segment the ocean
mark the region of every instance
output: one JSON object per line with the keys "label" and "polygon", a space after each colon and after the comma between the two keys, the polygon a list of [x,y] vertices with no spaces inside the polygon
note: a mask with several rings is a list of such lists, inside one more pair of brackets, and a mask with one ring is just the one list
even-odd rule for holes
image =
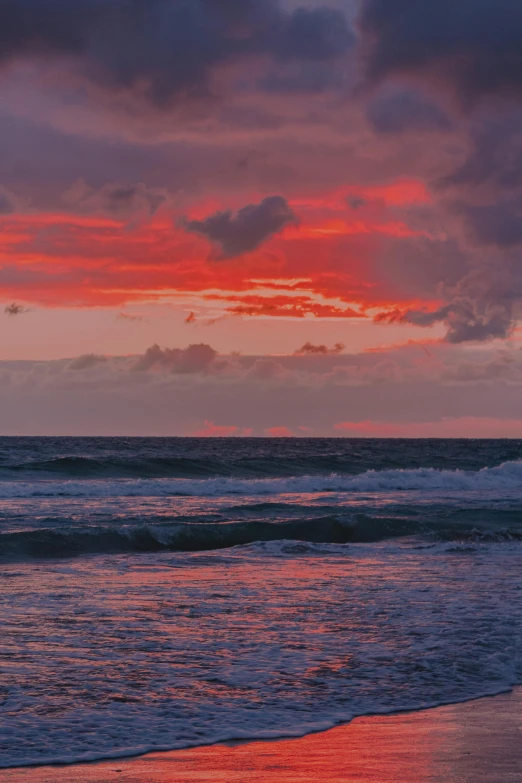
{"label": "ocean", "polygon": [[290,737],[324,729],[357,716],[423,708],[499,693],[522,683],[522,441],[487,440],[0,438],[0,767],[95,760],[237,739]]}

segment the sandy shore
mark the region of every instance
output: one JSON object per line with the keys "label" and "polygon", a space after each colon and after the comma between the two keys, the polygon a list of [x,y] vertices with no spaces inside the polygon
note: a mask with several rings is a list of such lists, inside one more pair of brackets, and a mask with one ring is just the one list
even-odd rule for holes
{"label": "sandy shore", "polygon": [[516,783],[522,781],[522,688],[511,694],[416,713],[358,719],[348,725],[301,739],[213,746],[184,751],[153,754],[133,759],[64,767],[29,768],[0,771],[0,782],[5,783],[186,783],[372,783]]}

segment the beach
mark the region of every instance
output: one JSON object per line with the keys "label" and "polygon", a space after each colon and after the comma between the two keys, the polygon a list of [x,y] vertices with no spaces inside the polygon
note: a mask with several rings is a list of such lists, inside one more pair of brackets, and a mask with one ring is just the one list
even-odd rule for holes
{"label": "beach", "polygon": [[323,733],[309,735],[301,739],[217,745],[167,753],[156,753],[137,758],[82,765],[4,770],[0,775],[2,783],[148,783],[262,783],[416,783],[518,783],[522,776],[522,688],[512,693],[424,711],[387,716],[365,717]]}

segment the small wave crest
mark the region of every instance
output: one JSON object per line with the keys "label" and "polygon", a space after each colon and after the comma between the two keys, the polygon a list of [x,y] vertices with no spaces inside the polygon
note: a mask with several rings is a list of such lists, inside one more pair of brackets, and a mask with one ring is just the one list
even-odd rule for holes
{"label": "small wave crest", "polygon": [[0,499],[32,497],[152,497],[183,496],[264,495],[325,492],[370,493],[401,491],[436,491],[443,492],[516,490],[522,488],[522,461],[512,461],[493,467],[485,467],[478,471],[440,470],[433,468],[403,469],[379,471],[371,470],[355,476],[337,474],[265,479],[210,478],[204,479],[158,479],[72,480],[0,481]]}
{"label": "small wave crest", "polygon": [[150,553],[165,551],[194,552],[209,551],[256,544],[272,544],[276,549],[265,548],[267,554],[284,545],[283,552],[296,554],[308,551],[305,545],[367,544],[398,538],[422,536],[443,542],[494,542],[522,540],[522,529],[515,527],[474,526],[433,520],[423,521],[397,517],[377,517],[359,513],[334,515],[326,517],[279,522],[263,521],[215,523],[178,523],[157,525],[145,524],[130,526],[102,526],[70,529],[50,528],[9,532],[0,535],[0,557],[7,560],[33,558],[61,558],[105,554]]}
{"label": "small wave crest", "polygon": [[5,558],[47,558],[70,557],[82,555],[169,551],[200,551],[220,549],[249,544],[260,541],[298,540],[313,542],[347,543],[355,538],[357,524],[351,520],[332,516],[321,519],[304,520],[281,523],[267,522],[236,522],[216,524],[200,524],[142,525],[130,527],[117,527],[103,526],[74,529],[46,529],[10,532],[0,535],[0,551]]}
{"label": "small wave crest", "polygon": [[232,474],[230,467],[213,460],[159,457],[144,459],[124,459],[120,458],[106,459],[98,459],[90,457],[68,456],[46,460],[25,462],[0,466],[0,475],[7,477],[12,475],[21,476],[36,476],[49,477],[60,476],[72,478],[123,478],[134,477],[138,478],[191,477],[226,476]]}

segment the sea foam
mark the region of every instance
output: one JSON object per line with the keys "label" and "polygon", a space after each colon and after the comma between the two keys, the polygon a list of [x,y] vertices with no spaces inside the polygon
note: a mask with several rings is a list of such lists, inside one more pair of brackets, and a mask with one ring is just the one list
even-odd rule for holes
{"label": "sea foam", "polygon": [[148,497],[183,496],[266,495],[301,493],[408,491],[462,491],[522,489],[522,461],[510,461],[495,467],[485,467],[477,471],[451,470],[440,470],[433,468],[403,469],[379,471],[370,470],[358,475],[343,475],[339,474],[263,479],[213,478],[205,479],[160,479],[72,480],[0,481],[0,499],[32,497]]}

